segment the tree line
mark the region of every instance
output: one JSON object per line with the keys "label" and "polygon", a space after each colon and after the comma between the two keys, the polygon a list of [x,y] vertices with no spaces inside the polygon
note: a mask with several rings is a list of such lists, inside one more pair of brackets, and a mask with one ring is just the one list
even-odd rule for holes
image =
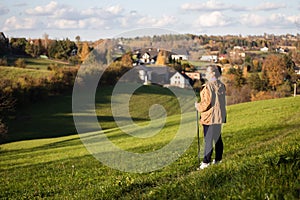
{"label": "tree line", "polygon": [[10,40],[5,41],[1,41],[0,50],[0,54],[1,64],[3,65],[7,64],[7,57],[14,56],[22,57],[25,56],[29,56],[35,58],[42,56],[46,56],[50,59],[55,59],[69,62],[72,64],[80,64],[87,56],[92,49],[91,45],[86,41],[82,41],[78,40],[76,41],[72,41],[68,38],[60,40],[54,39],[50,39],[46,33],[43,39],[10,38]]}

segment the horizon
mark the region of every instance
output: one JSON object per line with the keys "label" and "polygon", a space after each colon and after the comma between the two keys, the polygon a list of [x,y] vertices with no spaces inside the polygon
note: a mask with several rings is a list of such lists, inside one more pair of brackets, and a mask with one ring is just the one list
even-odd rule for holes
{"label": "horizon", "polygon": [[251,36],[268,34],[281,35],[291,34],[296,36],[300,31],[300,3],[296,0],[292,0],[288,2],[282,0],[266,1],[254,0],[250,2],[237,2],[233,0],[208,0],[204,1],[190,0],[181,1],[177,0],[171,1],[159,1],[155,0],[148,2],[138,3],[134,1],[104,0],[100,2],[93,0],[87,0],[83,5],[81,1],[75,0],[66,0],[62,2],[51,0],[46,0],[36,1],[30,0],[25,3],[20,0],[11,1],[3,0],[0,4],[0,22],[3,27],[1,31],[8,37],[42,38],[43,34],[48,34],[50,39],[61,39],[68,38],[73,41],[78,34],[83,41],[93,41],[101,39],[115,38],[118,35],[131,33],[136,30],[149,29],[162,30],[178,34],[211,35],[215,36],[234,35]]}
{"label": "horizon", "polygon": [[[276,34],[272,33],[265,33],[258,35],[260,34],[255,35],[255,34],[250,35],[232,34],[223,34],[225,35],[217,34],[201,34],[183,33],[163,33],[163,34],[143,35],[137,35],[126,37],[119,35],[112,37],[100,38],[93,40],[80,40],[83,42],[95,42],[100,40],[113,39],[121,39],[119,38],[126,39],[134,39],[137,37],[141,38],[146,37],[151,37],[156,36],[160,37],[166,35],[185,35],[202,36],[204,35],[208,37],[240,37],[244,38],[251,37],[264,37],[265,35],[269,36],[273,36],[272,35],[276,37],[285,36],[289,35],[297,37],[300,35],[300,33],[293,34],[289,33]],[[43,36],[38,37],[34,38],[30,36],[12,37],[8,36],[5,32],[2,32],[6,38],[10,39],[13,38],[23,38],[32,40],[36,40],[40,39],[42,40],[44,39]],[[71,41],[76,41],[76,39],[75,38],[71,38],[67,36],[65,36],[61,38],[53,38],[49,37],[50,40],[61,40],[68,39]]]}

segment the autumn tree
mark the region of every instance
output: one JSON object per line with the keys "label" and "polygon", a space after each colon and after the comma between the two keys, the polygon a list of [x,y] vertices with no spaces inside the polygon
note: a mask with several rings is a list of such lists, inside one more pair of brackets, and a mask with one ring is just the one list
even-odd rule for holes
{"label": "autumn tree", "polygon": [[127,53],[123,55],[121,59],[121,62],[122,66],[127,67],[132,67],[133,64],[132,53]]}
{"label": "autumn tree", "polygon": [[157,58],[156,64],[159,65],[165,65],[169,57],[168,58],[168,54],[167,51],[163,50],[162,50],[160,51],[159,52]]}
{"label": "autumn tree", "polygon": [[261,70],[261,64],[259,60],[257,59],[253,59],[252,62],[253,70],[251,71],[256,72],[262,71]]}
{"label": "autumn tree", "polygon": [[287,72],[285,64],[283,57],[278,55],[273,54],[268,56],[267,56],[264,62],[262,67],[264,72],[268,78],[269,84],[274,90],[280,85],[284,83],[284,80],[287,74]]}
{"label": "autumn tree", "polygon": [[82,62],[87,58],[90,52],[90,50],[89,46],[87,42],[84,42],[82,45],[81,54],[80,52],[80,57]]}

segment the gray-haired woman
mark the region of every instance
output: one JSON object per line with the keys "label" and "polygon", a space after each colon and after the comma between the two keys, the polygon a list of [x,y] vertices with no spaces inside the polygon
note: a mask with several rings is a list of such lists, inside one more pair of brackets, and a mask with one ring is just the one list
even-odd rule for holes
{"label": "gray-haired woman", "polygon": [[212,162],[215,164],[221,162],[223,153],[223,143],[221,135],[222,123],[226,123],[226,106],[225,95],[226,91],[225,86],[219,79],[221,75],[221,69],[217,66],[209,66],[205,74],[205,78],[207,79],[207,83],[203,85],[202,89],[200,93],[200,103],[195,103],[195,107],[200,113],[200,122],[203,126],[204,137],[205,141],[204,157],[202,162],[198,169],[204,169],[210,165],[213,151],[213,140],[215,143],[215,160]]}

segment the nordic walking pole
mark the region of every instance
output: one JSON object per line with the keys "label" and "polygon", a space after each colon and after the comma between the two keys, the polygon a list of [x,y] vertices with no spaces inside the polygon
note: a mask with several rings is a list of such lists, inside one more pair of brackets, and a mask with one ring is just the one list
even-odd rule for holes
{"label": "nordic walking pole", "polygon": [[198,110],[196,110],[196,122],[197,126],[196,124],[197,132],[198,147],[198,166],[200,166],[200,142],[199,127],[199,117]]}

